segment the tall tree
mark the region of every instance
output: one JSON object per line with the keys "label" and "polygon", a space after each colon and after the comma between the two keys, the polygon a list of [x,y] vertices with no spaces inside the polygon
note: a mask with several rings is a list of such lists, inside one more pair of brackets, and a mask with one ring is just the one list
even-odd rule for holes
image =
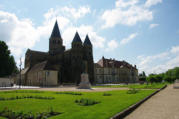
{"label": "tall tree", "polygon": [[14,58],[11,54],[10,56],[10,49],[9,51],[8,47],[4,41],[0,41],[0,77],[2,77],[10,75],[14,72],[17,72],[17,69],[16,64],[14,60]]}
{"label": "tall tree", "polygon": [[139,80],[145,82],[146,80],[146,76],[144,71],[140,74],[139,75]]}

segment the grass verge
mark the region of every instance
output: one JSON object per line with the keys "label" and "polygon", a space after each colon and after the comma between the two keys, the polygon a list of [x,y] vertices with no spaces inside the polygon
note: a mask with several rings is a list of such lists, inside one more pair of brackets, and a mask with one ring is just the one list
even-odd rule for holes
{"label": "grass verge", "polygon": [[93,86],[93,88],[128,88],[143,89],[159,89],[163,87],[163,86],[167,84],[165,83],[154,83],[150,84],[132,84],[124,85],[126,84],[120,85],[109,85],[97,86]]}

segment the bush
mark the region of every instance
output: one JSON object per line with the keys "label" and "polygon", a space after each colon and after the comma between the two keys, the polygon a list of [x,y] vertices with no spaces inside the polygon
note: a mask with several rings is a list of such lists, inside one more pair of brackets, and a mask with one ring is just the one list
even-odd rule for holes
{"label": "bush", "polygon": [[85,106],[94,105],[100,103],[100,102],[95,100],[82,98],[79,100],[78,99],[74,101],[76,102],[74,103],[80,104],[78,105]]}
{"label": "bush", "polygon": [[82,93],[76,92],[56,92],[56,94],[62,94],[75,95],[82,95]]}
{"label": "bush", "polygon": [[104,93],[103,96],[111,96],[113,94],[108,93]]}
{"label": "bush", "polygon": [[47,119],[49,117],[61,114],[61,113],[53,111],[52,107],[51,109],[46,112],[42,112],[34,114],[31,112],[29,112],[25,114],[22,112],[15,112],[11,110],[7,109],[9,108],[5,108],[0,112],[0,116],[5,117],[9,119]]}
{"label": "bush", "polygon": [[52,97],[48,97],[40,96],[35,96],[29,95],[31,96],[19,96],[7,98],[0,97],[0,101],[10,100],[23,99],[42,99],[51,100],[56,98]]}
{"label": "bush", "polygon": [[1,91],[4,93],[43,93],[43,91],[33,90],[16,90],[12,91]]}
{"label": "bush", "polygon": [[127,93],[128,94],[135,94],[139,92],[140,91],[134,88],[132,88],[128,90]]}

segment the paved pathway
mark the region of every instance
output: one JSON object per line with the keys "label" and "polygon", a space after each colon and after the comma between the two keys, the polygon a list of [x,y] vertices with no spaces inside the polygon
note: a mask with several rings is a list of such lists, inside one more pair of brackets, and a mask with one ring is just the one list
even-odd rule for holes
{"label": "paved pathway", "polygon": [[[78,89],[74,86],[63,86],[48,88],[33,87],[28,86],[24,86],[20,89],[27,90],[34,90],[49,91],[74,91],[89,92],[101,92],[105,91],[120,90],[127,90],[130,89],[125,87],[119,88],[99,88],[85,89]],[[10,88],[6,87],[8,88],[3,88],[1,89],[0,87],[0,91],[4,91],[15,90],[19,90],[19,88],[17,87],[13,88],[15,87],[11,88]]]}
{"label": "paved pathway", "polygon": [[133,112],[124,119],[179,119],[179,89],[173,89],[173,85],[168,85],[167,88],[161,91],[152,97],[147,101],[140,106]]}

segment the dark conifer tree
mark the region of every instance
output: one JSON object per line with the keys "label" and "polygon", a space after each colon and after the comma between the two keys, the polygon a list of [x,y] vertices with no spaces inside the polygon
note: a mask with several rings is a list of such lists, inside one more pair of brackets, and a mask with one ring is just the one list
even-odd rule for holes
{"label": "dark conifer tree", "polygon": [[13,73],[17,72],[18,71],[16,65],[14,58],[11,54],[10,56],[10,49],[9,51],[8,47],[4,41],[0,41],[0,77],[2,77],[10,75]]}

